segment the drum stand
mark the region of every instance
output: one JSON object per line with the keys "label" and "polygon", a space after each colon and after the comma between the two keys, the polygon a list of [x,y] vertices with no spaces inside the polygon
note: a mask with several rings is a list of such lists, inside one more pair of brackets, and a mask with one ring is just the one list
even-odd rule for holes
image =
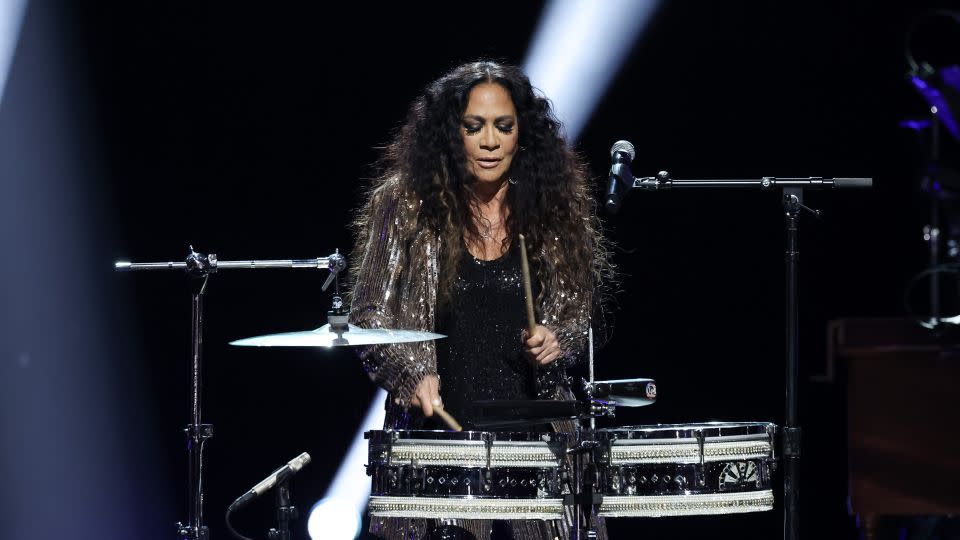
{"label": "drum stand", "polygon": [[569,451],[573,458],[572,493],[565,497],[564,505],[572,507],[574,520],[571,539],[576,540],[597,540],[598,534],[595,526],[598,511],[602,502],[602,495],[596,491],[597,472],[593,457],[599,445],[595,439],[593,430],[589,428],[580,432],[577,447]]}
{"label": "drum stand", "polygon": [[[617,170],[618,185],[624,185],[629,189],[658,190],[676,188],[718,188],[774,190],[781,189],[786,221],[786,360],[786,410],[781,443],[784,462],[784,539],[797,540],[799,536],[799,464],[801,444],[801,432],[798,422],[797,400],[798,352],[798,237],[799,215],[803,209],[819,217],[820,213],[803,205],[803,189],[872,188],[872,178],[824,178],[820,177],[794,178],[763,177],[759,179],[707,180],[672,180],[666,171],[661,171],[654,177],[634,178],[626,166]],[[616,203],[611,207],[616,208],[619,204],[615,191],[611,195]]]}
{"label": "drum stand", "polygon": [[[215,273],[218,269],[301,268],[330,269],[331,278],[347,266],[345,259],[337,252],[327,257],[302,260],[218,261],[215,253],[208,256],[196,253],[190,245],[190,253],[183,262],[142,263],[115,262],[115,269],[121,271],[160,270],[184,270],[191,279],[191,339],[192,343],[191,358],[191,422],[186,428],[188,459],[188,484],[189,502],[187,523],[177,522],[177,535],[184,540],[206,540],[210,537],[208,527],[203,525],[202,462],[202,450],[204,442],[212,436],[212,425],[201,423],[201,405],[203,297],[210,274]],[[329,277],[324,288],[331,282]]]}

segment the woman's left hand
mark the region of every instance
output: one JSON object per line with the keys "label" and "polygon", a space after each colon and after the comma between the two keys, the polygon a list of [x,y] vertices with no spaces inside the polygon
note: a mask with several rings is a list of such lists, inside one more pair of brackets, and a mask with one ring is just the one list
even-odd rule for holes
{"label": "woman's left hand", "polygon": [[561,350],[557,337],[551,330],[546,327],[541,325],[536,325],[532,337],[528,330],[524,329],[522,337],[523,341],[524,354],[531,363],[537,366],[545,366],[557,360],[561,355]]}

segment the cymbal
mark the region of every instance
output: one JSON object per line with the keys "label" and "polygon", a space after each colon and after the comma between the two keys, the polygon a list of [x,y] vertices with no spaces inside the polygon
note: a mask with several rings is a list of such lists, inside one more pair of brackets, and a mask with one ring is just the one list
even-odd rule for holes
{"label": "cymbal", "polygon": [[421,331],[397,329],[371,329],[363,328],[350,324],[344,332],[332,330],[330,323],[313,330],[270,334],[242,339],[230,342],[231,345],[240,346],[283,347],[321,347],[367,345],[427,341],[446,337],[445,335]]}

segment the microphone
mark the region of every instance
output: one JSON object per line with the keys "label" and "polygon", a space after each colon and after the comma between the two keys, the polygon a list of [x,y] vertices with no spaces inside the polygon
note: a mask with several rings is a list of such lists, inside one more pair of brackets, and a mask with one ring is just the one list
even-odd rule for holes
{"label": "microphone", "polygon": [[609,175],[609,181],[605,206],[609,213],[614,214],[618,211],[625,187],[629,189],[633,183],[633,178],[630,168],[631,161],[635,158],[635,148],[628,140],[618,140],[612,147],[610,151],[612,164]]}
{"label": "microphone", "polygon": [[230,512],[247,504],[247,503],[271,489],[276,485],[286,480],[296,474],[300,469],[311,461],[309,454],[304,452],[278,469],[243,495],[235,500],[228,508]]}

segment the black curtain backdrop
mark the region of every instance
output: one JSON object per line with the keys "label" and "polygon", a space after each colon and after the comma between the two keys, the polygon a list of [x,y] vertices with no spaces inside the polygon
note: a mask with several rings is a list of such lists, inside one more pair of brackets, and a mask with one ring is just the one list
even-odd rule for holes
{"label": "black curtain backdrop", "polygon": [[[94,189],[112,212],[101,220],[115,230],[114,260],[182,261],[190,246],[224,260],[316,257],[351,250],[349,224],[376,153],[425,83],[459,62],[484,56],[521,63],[544,4],[529,1],[512,5],[134,2],[103,0],[65,14],[75,30],[78,66],[93,90],[91,108],[108,173]],[[778,176],[874,177],[872,191],[808,193],[805,203],[825,212],[820,221],[804,215],[800,233],[800,413],[803,430],[802,528],[805,537],[854,538],[854,525],[847,512],[844,385],[809,382],[824,369],[827,321],[843,316],[901,316],[904,283],[925,266],[926,200],[918,188],[924,148],[898,121],[925,115],[925,103],[906,80],[903,40],[908,21],[931,2],[818,1],[799,3],[721,2],[665,2],[631,52],[575,145],[590,162],[598,193],[603,188],[612,142],[626,138],[636,146],[635,175],[652,175],[664,168],[676,179]],[[623,276],[612,340],[596,354],[598,378],[650,377],[658,381],[660,400],[652,407],[621,411],[603,426],[719,420],[784,422],[784,219],[776,192],[676,192],[628,194],[619,215],[604,217]],[[324,324],[329,297],[319,291],[326,274],[307,270],[222,271],[209,280],[205,316],[204,419],[215,427],[205,452],[207,521],[216,539],[229,537],[222,518],[226,505],[275,468],[306,450],[314,461],[296,477],[292,495],[302,514],[295,533],[305,539],[306,513],[325,492],[375,392],[350,350],[230,348],[230,340],[268,333],[308,329]],[[187,279],[178,273],[116,274],[104,259],[102,280],[130,300],[134,311],[117,314],[130,322],[137,355],[124,359],[145,369],[155,437],[163,445],[165,489],[183,496],[170,504],[169,530],[145,531],[143,538],[173,538],[175,521],[186,519],[186,449],[182,430],[189,420],[190,303]],[[782,534],[781,475],[778,471],[774,512],[721,517],[611,520],[612,538],[659,537],[775,538]],[[238,529],[261,537],[275,522],[271,497],[264,497],[234,517]],[[945,158],[956,152],[952,139],[943,138]]]}

